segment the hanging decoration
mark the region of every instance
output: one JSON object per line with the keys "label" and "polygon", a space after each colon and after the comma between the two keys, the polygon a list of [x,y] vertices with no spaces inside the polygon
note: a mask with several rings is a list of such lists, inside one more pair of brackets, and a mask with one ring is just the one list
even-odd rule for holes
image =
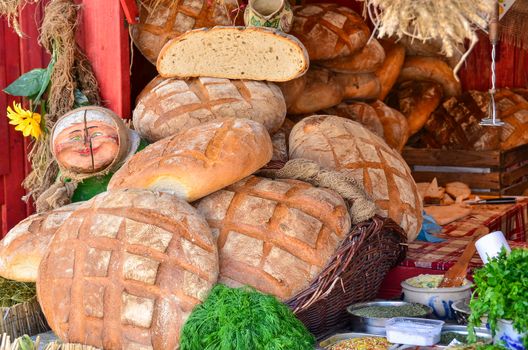
{"label": "hanging decoration", "polygon": [[0,16],[6,17],[9,26],[13,28],[16,33],[21,37],[25,36],[24,35],[20,28],[20,24],[18,20],[19,12],[26,4],[35,3],[40,0],[0,0]]}
{"label": "hanging decoration", "polygon": [[485,29],[494,6],[495,0],[446,0],[442,1],[432,0],[417,1],[413,0],[365,0],[365,10],[374,24],[377,31],[377,37],[381,38],[386,36],[400,38],[407,37],[421,41],[437,40],[441,41],[442,54],[452,58],[459,46],[463,46],[466,40],[470,40],[470,47],[464,54],[454,70],[455,75],[471,50],[478,41],[476,33],[477,29]]}

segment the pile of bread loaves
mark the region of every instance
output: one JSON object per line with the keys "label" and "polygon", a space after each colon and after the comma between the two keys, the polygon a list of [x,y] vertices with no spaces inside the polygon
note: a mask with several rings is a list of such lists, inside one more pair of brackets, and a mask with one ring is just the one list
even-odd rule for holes
{"label": "pile of bread loaves", "polygon": [[[322,4],[296,8],[293,36],[263,28],[223,27],[192,29],[202,25],[227,24],[227,9],[203,0],[198,7],[175,2],[157,16],[142,16],[143,21],[152,21],[163,30],[154,30],[152,25],[134,28],[132,34],[144,54],[156,62],[160,75],[148,84],[138,98],[133,117],[134,128],[152,144],[129,158],[113,176],[106,191],[87,201],[29,217],[16,226],[0,244],[0,275],[11,279],[37,282],[38,297],[49,324],[62,340],[108,349],[178,349],[179,330],[194,307],[203,301],[214,284],[248,285],[286,301],[307,287],[322,270],[350,230],[352,221],[345,201],[336,191],[290,178],[279,180],[253,175],[277,156],[313,161],[326,168],[344,173],[362,187],[376,205],[378,214],[394,219],[406,231],[409,240],[415,239],[422,225],[422,201],[409,169],[397,150],[352,118],[328,114],[307,116],[296,124],[285,120],[288,106],[301,106],[290,94],[285,96],[276,82],[295,85],[305,78],[299,97],[309,92],[312,76],[338,81],[344,97],[353,95],[351,81],[374,80],[376,86],[383,86],[375,71],[383,68],[382,59],[366,68],[365,51],[385,55],[376,40],[367,45],[370,32],[359,16],[348,8]],[[384,129],[384,120],[397,113],[379,101],[371,104],[358,103],[351,108],[371,114],[364,120],[377,120],[377,133],[398,138]],[[341,75],[319,67],[307,72],[311,55],[331,69],[348,69],[351,60],[365,72]],[[348,105],[340,107],[341,99],[334,111],[352,114]],[[146,50],[151,37],[161,44]],[[274,144],[284,146],[289,139],[289,150],[274,149]],[[326,57],[327,45],[332,45],[332,54]]]}

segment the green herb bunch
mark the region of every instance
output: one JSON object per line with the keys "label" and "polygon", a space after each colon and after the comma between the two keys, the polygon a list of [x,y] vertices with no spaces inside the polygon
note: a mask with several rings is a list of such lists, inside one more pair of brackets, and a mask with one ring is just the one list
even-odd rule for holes
{"label": "green herb bunch", "polygon": [[0,277],[0,307],[10,307],[20,303],[26,302],[32,298],[36,295],[36,290],[35,283],[18,282],[10,280]]}
{"label": "green herb bunch", "polygon": [[313,350],[315,339],[295,316],[289,308],[272,296],[263,294],[247,287],[241,288],[232,288],[219,284],[213,288],[205,302],[195,308],[186,322],[181,332],[180,350]]}
{"label": "green herb bunch", "polygon": [[[480,326],[482,317],[486,315],[493,335],[495,335],[498,320],[503,319],[512,321],[514,329],[521,333],[528,331],[528,249],[515,249],[508,255],[504,248],[498,257],[492,259],[485,265],[474,273],[475,289],[470,303],[471,313],[468,321],[469,341],[475,341],[476,336],[474,328]],[[524,336],[523,341],[524,346],[528,348],[528,336]]]}

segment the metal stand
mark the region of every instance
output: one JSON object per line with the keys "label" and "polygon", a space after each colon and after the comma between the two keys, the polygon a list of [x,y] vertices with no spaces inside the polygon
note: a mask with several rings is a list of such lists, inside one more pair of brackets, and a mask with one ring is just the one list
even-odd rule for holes
{"label": "metal stand", "polygon": [[490,96],[490,100],[488,108],[488,117],[481,120],[479,125],[486,126],[501,126],[505,124],[499,118],[495,100],[496,86],[496,49],[498,42],[498,1],[490,19],[489,34],[490,42],[492,46],[491,55],[491,87],[489,91]]}

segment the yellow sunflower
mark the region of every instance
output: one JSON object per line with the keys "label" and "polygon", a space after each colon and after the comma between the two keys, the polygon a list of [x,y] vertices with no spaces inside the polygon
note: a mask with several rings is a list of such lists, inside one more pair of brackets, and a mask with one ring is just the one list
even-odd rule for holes
{"label": "yellow sunflower", "polygon": [[17,126],[14,129],[23,133],[24,137],[31,135],[36,139],[38,139],[42,133],[40,125],[41,121],[41,115],[32,111],[23,109],[20,104],[13,102],[14,111],[9,105],[7,108],[7,117],[10,119],[9,124]]}

